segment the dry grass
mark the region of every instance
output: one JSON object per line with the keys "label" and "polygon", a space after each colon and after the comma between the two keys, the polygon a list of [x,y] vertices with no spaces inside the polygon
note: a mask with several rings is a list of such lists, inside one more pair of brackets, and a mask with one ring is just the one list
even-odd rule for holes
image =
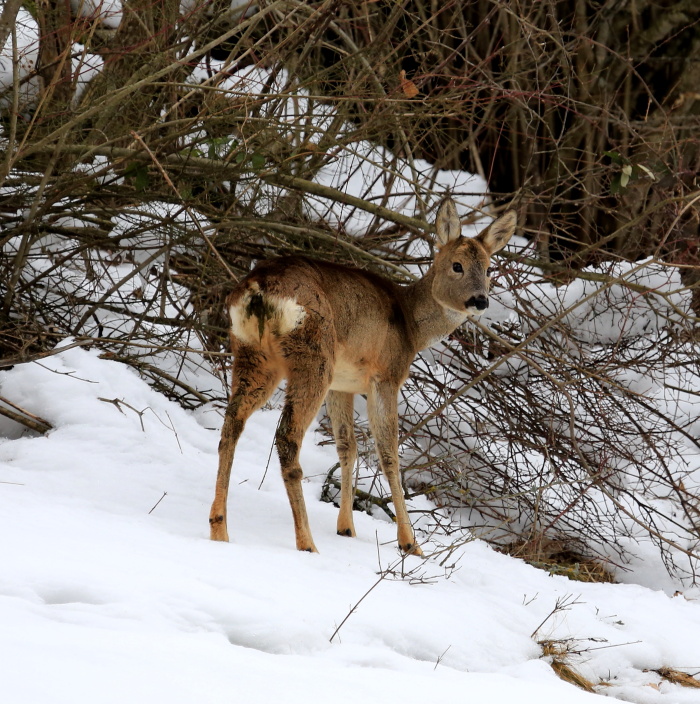
{"label": "dry grass", "polygon": [[578,673],[571,667],[561,660],[554,659],[551,663],[552,668],[559,678],[589,692],[596,692],[593,684],[579,673]]}
{"label": "dry grass", "polygon": [[691,675],[682,671],[677,670],[668,667],[664,667],[654,671],[658,674],[665,680],[684,687],[695,688],[700,688],[700,681]]}
{"label": "dry grass", "polygon": [[595,685],[578,672],[570,665],[565,660],[569,653],[566,644],[560,641],[554,641],[547,640],[538,642],[542,646],[543,656],[551,658],[550,665],[559,678],[591,693],[595,693]]}
{"label": "dry grass", "polygon": [[[567,641],[557,640],[543,640],[538,642],[542,649],[542,657],[548,658],[552,668],[559,678],[588,692],[595,693],[597,687],[611,686],[609,682],[601,681],[595,684],[582,675],[567,660],[571,657],[570,645]],[[700,680],[693,676],[683,671],[668,667],[648,671],[658,674],[663,680],[683,687],[700,689]],[[659,684],[653,683],[649,685],[657,689]]]}
{"label": "dry grass", "polygon": [[560,575],[574,581],[593,583],[616,583],[615,579],[610,571],[598,561],[587,557],[559,541],[551,541],[540,540],[514,543],[507,546],[502,550],[507,554],[522,559],[532,566],[545,571],[553,575]]}

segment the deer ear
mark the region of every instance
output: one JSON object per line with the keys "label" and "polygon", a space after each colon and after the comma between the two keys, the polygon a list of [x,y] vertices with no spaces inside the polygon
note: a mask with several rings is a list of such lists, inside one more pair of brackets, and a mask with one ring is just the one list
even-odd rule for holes
{"label": "deer ear", "polygon": [[437,244],[439,248],[445,245],[449,242],[461,236],[461,226],[457,212],[456,206],[451,197],[447,196],[441,202],[436,215],[435,224],[437,236]]}
{"label": "deer ear", "polygon": [[508,210],[506,213],[492,223],[483,231],[477,236],[487,250],[492,254],[505,247],[510,240],[515,231],[517,224],[517,213],[513,210]]}

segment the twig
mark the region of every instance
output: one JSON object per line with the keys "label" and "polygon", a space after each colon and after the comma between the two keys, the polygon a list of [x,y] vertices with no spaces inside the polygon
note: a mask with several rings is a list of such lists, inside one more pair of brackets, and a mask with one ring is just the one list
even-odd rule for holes
{"label": "twig", "polygon": [[362,596],[350,609],[344,618],[334,631],[329,640],[332,643],[335,637],[346,622],[364,600],[387,576],[388,572],[382,572],[379,578]]}
{"label": "twig", "polygon": [[451,647],[451,645],[449,645],[438,657],[435,664],[434,668],[434,672],[435,671],[442,660]]}
{"label": "twig", "polygon": [[49,422],[40,417],[35,415],[13,403],[4,397],[0,396],[0,403],[7,404],[11,408],[6,408],[0,405],[0,414],[16,422],[21,424],[30,429],[42,434],[49,432],[53,427]]}
{"label": "twig", "polygon": [[109,399],[101,397],[98,397],[98,400],[107,403],[113,404],[119,411],[121,413],[125,415],[121,408],[122,405],[128,408],[134,412],[138,415],[141,427],[142,432],[145,432],[145,428],[143,420],[143,416],[146,410],[150,410],[148,408],[141,411],[138,410],[126,402],[122,399]]}
{"label": "twig", "polygon": [[275,432],[272,438],[263,475],[260,482],[258,486],[258,491],[261,489],[266,477],[274,448],[276,443],[275,439],[281,423],[282,416],[280,415],[277,423]]}
{"label": "twig", "polygon": [[565,596],[557,598],[555,605],[549,613],[530,635],[530,638],[534,639],[538,632],[547,621],[559,612],[565,611],[576,605],[583,603],[578,601],[579,597],[575,597],[572,595],[565,595]]}
{"label": "twig", "polygon": [[161,497],[154,505],[150,510],[148,513],[148,515],[152,514],[155,509],[162,501],[167,495],[167,492],[164,491],[162,496]]}
{"label": "twig", "polygon": [[32,362],[59,354],[65,351],[76,347],[87,346],[94,343],[93,339],[82,338],[66,345],[57,346],[50,350],[28,355],[21,355],[0,359],[0,369],[7,368],[20,364]]}
{"label": "twig", "polygon": [[[354,499],[353,503],[358,502],[364,502],[378,507],[382,509],[392,521],[395,521],[395,515],[388,506],[392,500],[390,496],[384,497],[378,497],[357,487],[354,487]],[[341,486],[340,482],[333,476],[334,472],[341,466],[337,462],[328,472],[324,484],[324,490],[328,485],[332,485],[335,489],[340,490]],[[328,501],[332,501],[329,495]]]}

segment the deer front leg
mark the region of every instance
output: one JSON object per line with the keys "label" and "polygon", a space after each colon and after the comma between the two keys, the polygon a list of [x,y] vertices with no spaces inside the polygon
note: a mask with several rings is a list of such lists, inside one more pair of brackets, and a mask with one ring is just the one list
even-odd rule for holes
{"label": "deer front leg", "polygon": [[357,454],[357,446],[354,433],[353,404],[353,394],[344,392],[330,391],[325,402],[331,420],[334,438],[341,467],[341,482],[340,507],[337,524],[337,535],[352,537],[356,535],[353,519],[354,489],[353,478],[353,472]]}
{"label": "deer front leg", "polygon": [[396,515],[399,548],[406,553],[421,556],[422,551],[416,542],[406,507],[398,459],[398,416],[397,401],[398,389],[395,385],[387,383],[373,383],[368,394],[368,411],[370,427],[374,436],[379,462],[389,484]]}

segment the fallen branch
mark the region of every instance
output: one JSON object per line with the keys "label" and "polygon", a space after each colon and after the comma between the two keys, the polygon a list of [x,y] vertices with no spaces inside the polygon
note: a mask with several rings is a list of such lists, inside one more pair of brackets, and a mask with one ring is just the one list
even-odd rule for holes
{"label": "fallen branch", "polygon": [[47,421],[40,417],[35,415],[13,403],[4,397],[0,397],[0,403],[11,407],[10,409],[0,405],[0,414],[24,426],[41,434],[44,434],[53,429],[53,426]]}

